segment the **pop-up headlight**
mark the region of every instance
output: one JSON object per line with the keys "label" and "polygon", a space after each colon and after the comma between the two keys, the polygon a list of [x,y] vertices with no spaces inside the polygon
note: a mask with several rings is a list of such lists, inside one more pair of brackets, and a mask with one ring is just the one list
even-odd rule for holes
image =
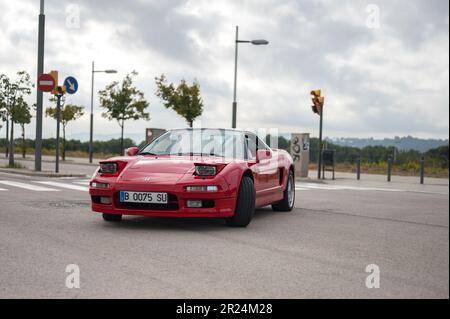
{"label": "pop-up headlight", "polygon": [[195,168],[195,174],[199,176],[212,176],[216,175],[217,171],[216,166],[210,165],[196,165]]}
{"label": "pop-up headlight", "polygon": [[113,174],[117,172],[117,163],[110,162],[106,162],[104,163],[100,163],[100,168],[99,172],[102,173],[109,174]]}

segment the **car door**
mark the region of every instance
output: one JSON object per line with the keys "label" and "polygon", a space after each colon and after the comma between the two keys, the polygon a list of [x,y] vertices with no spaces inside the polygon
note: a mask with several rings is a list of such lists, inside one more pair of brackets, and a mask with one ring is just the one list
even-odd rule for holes
{"label": "car door", "polygon": [[[256,160],[256,152],[259,150],[267,150],[271,152],[273,151],[260,139],[256,135],[252,133],[247,133],[245,134],[248,153],[248,157],[249,161],[253,162],[252,168],[257,196],[261,198],[262,197],[270,196],[271,189],[278,187],[279,183],[278,168],[275,161],[271,158],[262,159],[258,163]],[[257,197],[257,202],[259,200]]]}

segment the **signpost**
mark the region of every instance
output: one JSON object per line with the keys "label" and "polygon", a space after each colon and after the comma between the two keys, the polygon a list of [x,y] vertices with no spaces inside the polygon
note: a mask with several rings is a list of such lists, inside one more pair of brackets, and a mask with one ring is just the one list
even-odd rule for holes
{"label": "signpost", "polygon": [[73,94],[77,92],[78,88],[78,84],[77,80],[74,77],[70,76],[66,78],[64,82],[64,86],[68,94]]}
{"label": "signpost", "polygon": [[41,74],[38,78],[38,89],[43,92],[50,92],[54,89],[55,85],[55,81],[53,77],[49,74]]}
{"label": "signpost", "polygon": [[319,137],[319,141],[318,164],[318,179],[321,179],[322,157],[323,145],[322,140],[323,118],[324,98],[321,94],[321,89],[316,89],[318,90],[314,90],[309,93],[313,96],[312,101],[313,103],[312,108],[313,112],[319,115],[320,117]]}
{"label": "signpost", "polygon": [[65,93],[71,94],[75,94],[78,89],[78,82],[74,77],[70,76],[65,79],[63,86],[58,86],[58,71],[53,71],[49,74],[43,74],[39,75],[38,80],[38,90],[44,92],[50,92],[56,96],[57,102],[57,113],[56,142],[55,172],[59,174],[59,158],[60,132],[61,110],[61,99]]}

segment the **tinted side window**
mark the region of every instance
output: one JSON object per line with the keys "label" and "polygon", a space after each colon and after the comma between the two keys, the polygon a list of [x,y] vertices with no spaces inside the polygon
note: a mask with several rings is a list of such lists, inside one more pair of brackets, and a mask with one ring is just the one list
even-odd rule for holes
{"label": "tinted side window", "polygon": [[263,149],[261,150],[269,149],[264,142],[261,141],[256,135],[249,133],[248,133],[244,136],[246,137],[247,145],[248,158],[251,159],[256,159],[256,151]]}

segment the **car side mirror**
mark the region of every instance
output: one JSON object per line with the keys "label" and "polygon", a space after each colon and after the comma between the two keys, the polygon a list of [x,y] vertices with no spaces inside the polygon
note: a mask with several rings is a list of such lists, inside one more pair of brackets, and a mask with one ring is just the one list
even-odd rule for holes
{"label": "car side mirror", "polygon": [[256,161],[259,162],[262,160],[266,159],[270,159],[272,156],[271,151],[269,150],[264,149],[262,150],[258,150],[256,154]]}
{"label": "car side mirror", "polygon": [[126,151],[126,154],[129,156],[134,156],[138,154],[139,150],[139,148],[137,147],[130,147],[132,148],[128,148]]}

